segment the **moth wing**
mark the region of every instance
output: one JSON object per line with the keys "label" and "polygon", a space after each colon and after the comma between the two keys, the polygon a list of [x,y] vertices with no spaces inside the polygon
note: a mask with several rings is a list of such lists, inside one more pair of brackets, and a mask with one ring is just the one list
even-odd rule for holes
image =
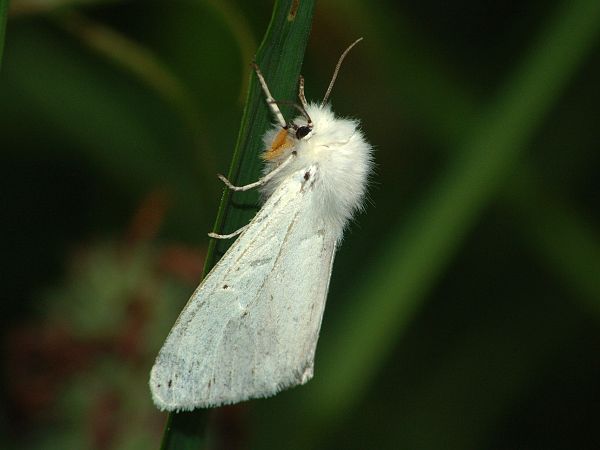
{"label": "moth wing", "polygon": [[300,176],[290,176],[270,197],[246,229],[195,291],[182,312],[161,349],[151,372],[150,384],[155,404],[165,410],[184,410],[232,403],[252,398],[270,396],[287,387],[304,383],[312,377],[314,355],[327,293],[337,238],[324,224],[315,209],[318,198],[309,184]]}

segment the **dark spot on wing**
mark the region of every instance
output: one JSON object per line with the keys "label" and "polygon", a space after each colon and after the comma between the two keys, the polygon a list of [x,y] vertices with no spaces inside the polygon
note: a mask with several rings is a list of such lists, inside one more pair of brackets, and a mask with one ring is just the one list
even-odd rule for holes
{"label": "dark spot on wing", "polygon": [[306,172],[304,175],[304,180],[308,181],[310,178],[310,172]]}
{"label": "dark spot on wing", "polygon": [[169,380],[168,382],[168,386],[169,388],[172,387],[172,380]]}
{"label": "dark spot on wing", "polygon": [[228,289],[229,287],[226,283],[224,286],[223,284],[223,289]]}
{"label": "dark spot on wing", "polygon": [[263,265],[268,263],[272,261],[273,258],[271,257],[266,257],[268,258],[264,258],[256,260],[251,261],[249,265],[252,267],[255,267]]}

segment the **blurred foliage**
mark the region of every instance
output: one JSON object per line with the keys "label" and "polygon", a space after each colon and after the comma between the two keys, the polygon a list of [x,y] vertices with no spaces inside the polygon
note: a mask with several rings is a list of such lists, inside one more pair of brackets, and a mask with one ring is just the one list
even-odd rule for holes
{"label": "blurred foliage", "polygon": [[[600,418],[600,246],[598,232],[599,165],[597,111],[600,100],[600,2],[589,0],[508,3],[495,1],[360,2],[360,0],[318,2],[303,69],[309,98],[321,98],[340,51],[358,36],[366,37],[345,63],[331,98],[337,114],[360,117],[365,133],[376,148],[377,173],[372,182],[368,212],[357,218],[337,256],[318,352],[315,378],[308,385],[262,400],[213,411],[208,422],[211,443],[222,448],[380,448],[455,449],[503,448],[600,449],[597,425]],[[200,275],[222,188],[214,174],[229,167],[242,113],[251,60],[271,18],[272,3],[235,1],[11,0],[0,77],[0,126],[3,258],[2,340],[4,353],[0,447],[5,448],[65,448],[126,449],[159,447],[165,416],[151,406],[147,375],[159,346]]]}
{"label": "blurred foliage", "polygon": [[0,0],[0,69],[1,67],[1,63],[3,54],[4,46],[5,35],[7,15],[8,9],[8,0]]}

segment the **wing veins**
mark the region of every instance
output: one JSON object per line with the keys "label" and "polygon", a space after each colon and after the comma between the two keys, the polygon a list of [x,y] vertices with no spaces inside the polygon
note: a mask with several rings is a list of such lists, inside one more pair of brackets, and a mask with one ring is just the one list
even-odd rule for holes
{"label": "wing veins", "polygon": [[[219,338],[214,348],[217,350],[219,349],[223,340],[225,334],[224,331],[230,324],[236,316],[232,315],[227,320],[219,332]],[[288,226],[282,243],[287,242],[291,230],[296,222],[301,211],[297,210]],[[249,309],[251,304],[255,304],[268,279],[268,274],[267,274],[253,299],[247,304],[246,308]],[[239,262],[249,249],[250,245],[234,260],[236,264],[231,264],[231,269],[224,273],[223,279],[224,277],[232,272],[234,268],[238,266]],[[211,372],[211,378],[215,380],[216,365],[215,363],[219,356],[219,352],[215,351],[213,354],[212,363],[213,370]],[[264,225],[256,233],[258,236],[272,221],[271,217],[267,216],[267,218],[263,221]],[[281,257],[284,245],[280,245],[277,255],[273,263],[274,268]],[[254,352],[254,360],[256,366],[256,352]],[[233,382],[233,372],[231,372],[231,379]],[[248,231],[250,231],[252,223],[251,221]],[[257,334],[255,329],[255,343]],[[254,221],[257,216],[255,216]]]}

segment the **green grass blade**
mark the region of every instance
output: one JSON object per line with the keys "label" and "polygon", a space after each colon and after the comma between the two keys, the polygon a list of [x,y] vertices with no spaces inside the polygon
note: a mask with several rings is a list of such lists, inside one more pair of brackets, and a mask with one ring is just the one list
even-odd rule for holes
{"label": "green grass blade", "polygon": [[521,399],[527,396],[538,375],[556,355],[556,349],[577,339],[579,329],[586,323],[576,316],[566,314],[557,302],[546,304],[543,313],[524,299],[522,303],[506,316],[501,315],[490,319],[483,318],[479,326],[468,330],[448,352],[440,356],[434,370],[423,374],[423,382],[407,393],[397,436],[405,448],[417,448],[421,450],[459,450],[487,448],[487,440],[507,410]]}
{"label": "green grass blade", "polygon": [[[256,61],[262,70],[275,99],[294,99],[296,95],[297,83],[311,26],[314,2],[308,1],[281,0],[275,4],[271,21],[265,36],[256,56]],[[251,74],[251,81],[235,150],[227,177],[235,184],[244,184],[254,181],[260,176],[261,164],[258,156],[262,149],[262,135],[272,122],[266,103],[254,74]],[[174,413],[170,415],[163,441],[162,449],[196,449],[205,440],[203,430],[206,420],[207,410],[187,413]],[[258,197],[256,192],[231,193],[225,189],[214,228],[216,232],[226,233],[237,229],[248,223],[255,213]],[[205,268],[205,274],[210,270],[229,246],[231,242],[213,241],[209,247]]]}
{"label": "green grass blade", "polygon": [[[584,0],[564,3],[543,32],[519,69],[484,114],[476,130],[458,150],[452,164],[408,223],[401,225],[402,232],[391,239],[376,267],[371,267],[364,277],[366,281],[356,288],[345,312],[339,318],[332,336],[319,351],[319,375],[310,387],[309,416],[318,419],[322,428],[350,409],[360,397],[414,313],[423,302],[428,291],[484,208],[504,180],[539,124],[563,90],[568,79],[580,66],[600,31],[600,4]],[[352,352],[340,351],[352,347]]]}
{"label": "green grass blade", "polygon": [[125,35],[99,22],[94,21],[83,14],[72,10],[68,10],[52,16],[61,27],[95,52],[127,71],[150,87],[166,100],[175,106],[187,124],[194,124],[201,120],[200,115],[192,100],[193,96],[181,80],[171,71],[169,67],[147,48],[130,39]]}
{"label": "green grass blade", "polygon": [[600,272],[600,243],[593,227],[561,200],[559,196],[554,196],[544,190],[537,181],[538,175],[531,165],[521,164],[518,174],[503,192],[509,206],[515,213],[519,229],[543,261],[557,272],[576,295],[572,300],[583,302],[597,317],[600,313],[600,284],[597,279]]}
{"label": "green grass blade", "polygon": [[7,21],[7,15],[9,3],[9,0],[0,0],[0,70],[2,67],[2,60],[4,47],[6,27]]}
{"label": "green grass blade", "polygon": [[[405,38],[390,48],[389,41],[398,28],[407,29],[411,28],[402,17],[389,15],[384,11],[366,7],[357,1],[343,2],[336,1],[327,6],[343,11],[346,17],[353,23],[359,22],[366,29],[365,34],[370,36],[377,29],[381,34],[368,39],[384,64],[382,75],[387,77],[388,83],[398,83],[406,86],[394,101],[415,114],[429,130],[428,136],[436,140],[438,145],[451,149],[476,124],[479,103],[467,86],[451,80],[447,69],[440,62],[440,55],[430,56],[436,53],[414,29]],[[503,200],[517,210],[525,234],[538,253],[539,257],[549,264],[571,289],[580,294],[574,299],[592,307],[598,313],[598,285],[594,271],[589,268],[598,266],[598,259],[592,249],[598,249],[598,239],[575,210],[569,210],[548,197],[538,178],[531,175],[532,165],[521,161],[518,169],[520,176],[511,179],[501,193]],[[542,217],[548,221],[544,227],[535,226]],[[526,201],[536,201],[528,206]]]}
{"label": "green grass blade", "polygon": [[[272,19],[264,39],[257,53],[256,60],[262,71],[275,99],[295,99],[298,79],[310,28],[314,2],[302,2],[296,11],[295,20],[290,20],[290,9],[299,3],[292,1],[281,1],[276,3]],[[263,151],[262,136],[273,121],[255,76],[251,74],[252,78],[236,146],[228,174],[228,178],[236,185],[242,185],[255,181],[260,175],[262,165],[258,155]],[[247,223],[255,214],[258,201],[258,193],[254,191],[231,193],[225,190],[214,228],[215,232],[228,233],[236,230]],[[221,254],[229,247],[230,241],[212,241],[209,250],[206,272],[216,263],[213,252]],[[281,107],[285,116],[296,115],[290,108]]]}

